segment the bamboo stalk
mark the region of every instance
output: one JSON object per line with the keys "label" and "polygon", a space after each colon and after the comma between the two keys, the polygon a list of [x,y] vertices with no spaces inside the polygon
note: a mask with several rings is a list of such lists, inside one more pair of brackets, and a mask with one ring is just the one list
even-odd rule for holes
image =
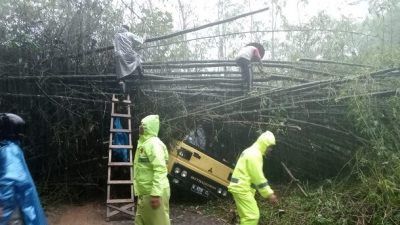
{"label": "bamboo stalk", "polygon": [[240,79],[232,79],[220,78],[200,79],[176,79],[171,78],[170,80],[139,80],[135,81],[125,80],[126,84],[141,85],[145,85],[156,84],[161,85],[166,84],[164,85],[171,84],[190,84],[194,85],[203,84],[208,84],[212,85],[218,82],[233,83],[240,83],[243,81]]}
{"label": "bamboo stalk", "polygon": [[50,98],[63,100],[68,101],[79,101],[91,103],[108,103],[111,102],[106,100],[90,99],[80,98],[64,96],[52,95],[44,96],[46,95],[30,94],[26,94],[8,93],[0,93],[0,96],[22,97],[29,98],[46,98],[50,97]]}
{"label": "bamboo stalk", "polygon": [[[258,10],[246,13],[226,19],[223,20],[210,23],[196,27],[184,30],[169,34],[157,37],[145,39],[145,43],[157,41],[161,40],[166,39],[184,34],[196,31],[210,27],[224,23],[230,22],[235,20],[268,10],[270,8],[266,7]],[[115,49],[114,48],[114,46],[106,46],[108,47],[104,47],[93,50],[78,54],[74,55],[70,55],[65,57],[58,57],[58,59],[66,58],[81,57],[85,55],[102,52]]]}
{"label": "bamboo stalk", "polygon": [[176,32],[171,34],[165,35],[158,37],[146,39],[145,43],[146,42],[152,42],[161,40],[166,39],[184,34],[200,30],[206,28],[224,23],[230,22],[238,19],[241,18],[268,10],[269,8],[270,7],[266,7],[258,10],[236,16],[230,18],[215,22],[207,24],[201,26],[188,29]]}
{"label": "bamboo stalk", "polygon": [[304,195],[306,197],[308,197],[308,195],[304,190],[299,183],[301,182],[296,178],[294,176],[291,172],[283,162],[281,162],[281,164],[284,168],[286,172],[287,172],[291,179],[291,180],[295,182],[298,187]]}
{"label": "bamboo stalk", "polygon": [[361,64],[349,63],[338,62],[329,60],[322,60],[306,58],[301,58],[297,60],[300,61],[307,62],[320,63],[324,63],[331,64],[342,65],[351,66],[360,67],[375,68],[375,67],[368,65]]}
{"label": "bamboo stalk", "polygon": [[40,79],[44,80],[55,79],[96,79],[103,78],[112,79],[116,79],[116,74],[111,74],[99,75],[95,74],[91,75],[87,74],[82,74],[78,75],[52,75],[38,76],[34,75],[24,76],[2,76],[1,75],[0,80],[21,80]]}

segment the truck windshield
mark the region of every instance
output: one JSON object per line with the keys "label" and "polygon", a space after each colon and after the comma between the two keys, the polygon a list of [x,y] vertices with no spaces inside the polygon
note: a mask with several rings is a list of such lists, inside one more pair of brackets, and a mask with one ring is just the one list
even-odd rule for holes
{"label": "truck windshield", "polygon": [[212,126],[208,127],[209,126],[198,126],[188,134],[184,138],[183,142],[188,145],[193,147],[202,152],[223,163],[232,167],[232,163],[229,156],[229,149],[227,149],[223,139],[220,136],[213,128]]}

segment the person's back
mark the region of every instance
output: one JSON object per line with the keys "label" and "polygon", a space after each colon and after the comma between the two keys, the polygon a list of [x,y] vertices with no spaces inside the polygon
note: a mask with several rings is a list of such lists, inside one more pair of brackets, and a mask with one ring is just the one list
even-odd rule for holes
{"label": "person's back", "polygon": [[259,51],[256,47],[252,46],[245,46],[239,51],[235,59],[238,60],[241,58],[243,58],[249,61],[257,61],[261,60],[261,57]]}
{"label": "person's back", "polygon": [[249,66],[252,61],[256,61],[260,63],[261,63],[261,59],[263,58],[265,51],[261,44],[255,43],[250,43],[242,48],[238,53],[235,58],[236,63],[240,68],[243,82],[246,88],[249,89],[251,85],[250,70]]}
{"label": "person's back", "polygon": [[116,63],[116,67],[117,79],[120,80],[128,76],[133,74],[136,69],[140,77],[144,76],[143,75],[142,66],[141,67],[142,60],[140,55],[137,51],[142,43],[143,45],[143,39],[136,35],[130,32],[128,26],[123,26],[119,32],[115,34],[114,39],[114,50]]}
{"label": "person's back", "polygon": [[130,32],[125,28],[124,28],[114,35],[114,45],[116,54],[125,54],[134,52],[137,54],[135,50],[139,45],[143,43],[143,40],[138,36]]}
{"label": "person's back", "polygon": [[277,202],[277,198],[264,175],[263,170],[263,156],[267,154],[275,143],[275,137],[272,132],[266,131],[260,135],[256,141],[248,148],[244,150],[238,160],[231,177],[231,181],[228,187],[228,191],[232,194],[235,202],[240,219],[240,225],[257,225],[260,217],[259,209],[254,195],[257,190],[260,193],[262,197],[267,198],[271,203],[276,204]]}

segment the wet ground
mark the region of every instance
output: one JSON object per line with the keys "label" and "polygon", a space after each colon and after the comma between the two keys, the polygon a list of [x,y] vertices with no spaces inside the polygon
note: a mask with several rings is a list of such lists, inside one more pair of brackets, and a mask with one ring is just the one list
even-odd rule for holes
{"label": "wet ground", "polygon": [[[47,213],[49,221],[49,224],[54,225],[128,225],[132,225],[134,220],[114,221],[106,222],[105,219],[106,208],[104,203],[98,202],[90,202],[80,205],[62,205],[55,207],[55,206],[48,208]],[[195,206],[187,206],[175,204],[171,204],[170,211],[171,209],[171,225],[230,225],[226,220],[205,214],[203,210]]]}

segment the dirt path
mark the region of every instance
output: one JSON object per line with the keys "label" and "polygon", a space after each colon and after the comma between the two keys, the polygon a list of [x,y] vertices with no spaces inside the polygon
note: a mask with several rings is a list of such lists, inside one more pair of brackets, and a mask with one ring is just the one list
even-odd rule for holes
{"label": "dirt path", "polygon": [[[82,205],[63,205],[56,207],[52,207],[47,210],[48,220],[49,218],[49,224],[54,225],[128,225],[132,225],[134,221],[115,221],[105,222],[105,215],[106,209],[103,203],[93,202]],[[195,207],[186,207],[173,204],[171,207],[171,224],[174,225],[230,225],[221,219],[205,215]]]}

